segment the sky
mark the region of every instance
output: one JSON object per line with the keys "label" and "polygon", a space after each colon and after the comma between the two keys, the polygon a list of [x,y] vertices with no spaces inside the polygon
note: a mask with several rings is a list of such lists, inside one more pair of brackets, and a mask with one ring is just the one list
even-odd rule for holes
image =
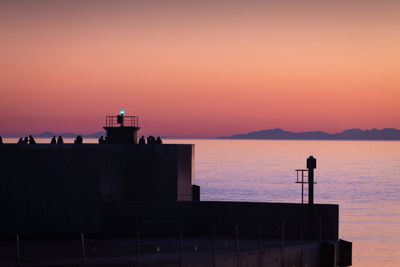
{"label": "sky", "polygon": [[351,128],[400,128],[400,1],[233,1],[4,1],[0,2],[0,136],[19,136],[47,131],[87,134],[102,130],[106,115],[117,115],[122,108],[128,115],[139,115],[140,134],[173,137],[209,138],[266,129],[279,128],[296,132],[320,130],[332,133]]}

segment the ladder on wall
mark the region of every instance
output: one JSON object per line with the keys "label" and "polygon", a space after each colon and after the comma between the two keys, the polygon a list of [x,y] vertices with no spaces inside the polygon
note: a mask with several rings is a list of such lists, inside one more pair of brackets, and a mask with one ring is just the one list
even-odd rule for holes
{"label": "ladder on wall", "polygon": [[[300,184],[301,184],[301,203],[304,204],[304,184],[308,184],[308,169],[295,169],[297,178],[295,183]],[[316,184],[316,182],[313,183]]]}

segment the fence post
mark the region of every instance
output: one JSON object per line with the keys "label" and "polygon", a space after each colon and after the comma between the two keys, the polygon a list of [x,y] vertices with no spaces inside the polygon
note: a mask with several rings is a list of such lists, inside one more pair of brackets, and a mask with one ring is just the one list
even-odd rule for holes
{"label": "fence post", "polygon": [[285,225],[285,221],[282,221],[281,237],[281,266],[283,267],[284,265],[284,241]]}
{"label": "fence post", "polygon": [[180,243],[180,266],[182,266],[183,258],[183,237],[182,230],[179,231]]}
{"label": "fence post", "polygon": [[212,227],[212,248],[213,262],[213,266],[215,267],[216,265],[216,242],[215,238],[216,240],[215,231],[215,227]]}
{"label": "fence post", "polygon": [[139,264],[139,233],[137,230],[136,235],[136,263]]}
{"label": "fence post", "polygon": [[16,237],[16,241],[17,255],[17,264],[19,267],[20,263],[20,243],[19,236],[17,233]]}
{"label": "fence post", "polygon": [[260,221],[258,224],[258,249],[260,250],[259,253],[259,266],[262,267],[262,251],[261,253],[262,245],[262,224]]}
{"label": "fence post", "polygon": [[239,232],[238,225],[236,225],[235,227],[235,231],[236,247],[237,262],[237,266],[240,266],[239,251]]}
{"label": "fence post", "polygon": [[303,238],[303,221],[301,218],[300,223],[300,233],[301,249],[301,267],[303,267],[304,261],[304,250],[303,243],[304,245]]}
{"label": "fence post", "polygon": [[262,246],[262,224],[260,221],[258,224],[258,249],[261,250]]}
{"label": "fence post", "polygon": [[84,235],[85,234],[81,233],[81,238],[82,254],[82,264],[85,264],[86,260],[85,259],[85,240]]}
{"label": "fence post", "polygon": [[236,225],[235,228],[235,232],[236,248],[236,253],[238,256],[239,252],[239,238],[238,229],[238,225]]}

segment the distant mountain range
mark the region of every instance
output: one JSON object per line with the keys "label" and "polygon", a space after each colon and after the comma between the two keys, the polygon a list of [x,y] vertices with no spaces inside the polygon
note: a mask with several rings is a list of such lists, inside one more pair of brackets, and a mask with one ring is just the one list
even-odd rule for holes
{"label": "distant mountain range", "polygon": [[[50,131],[46,131],[39,134],[34,135],[34,137],[39,138],[50,138],[54,136],[58,137],[60,135],[64,138],[74,138],[80,134],[74,133],[64,133],[58,134]],[[101,136],[106,136],[106,133],[103,131],[99,131],[101,132],[98,132],[86,135],[82,135],[82,137],[91,138],[98,138]]]}
{"label": "distant mountain range", "polygon": [[[321,131],[299,132],[292,132],[277,128],[277,129],[262,130],[251,132],[244,134],[238,134],[230,136],[222,136],[216,138],[223,139],[254,139],[287,140],[400,140],[400,130],[391,128],[363,130],[359,129],[349,129],[339,133],[332,134]],[[60,135],[64,138],[74,138],[79,134],[75,133],[63,133],[59,134],[50,131],[46,131],[39,134],[35,134],[34,137],[39,138],[50,138],[54,136],[58,137]],[[98,138],[101,136],[106,136],[106,131],[101,131],[90,134],[82,135],[85,138]]]}
{"label": "distant mountain range", "polygon": [[216,137],[223,139],[266,139],[301,140],[400,140],[400,130],[395,129],[391,128],[386,128],[381,130],[375,129],[368,130],[354,129],[349,129],[339,133],[330,134],[325,132],[320,131],[302,132],[299,133],[287,131],[280,129],[261,130],[259,131],[250,132],[246,134],[238,134],[227,137]]}

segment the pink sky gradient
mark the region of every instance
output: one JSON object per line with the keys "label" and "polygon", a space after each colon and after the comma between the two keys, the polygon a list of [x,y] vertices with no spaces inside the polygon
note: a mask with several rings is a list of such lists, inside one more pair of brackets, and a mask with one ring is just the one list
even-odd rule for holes
{"label": "pink sky gradient", "polygon": [[321,4],[317,1],[300,1],[296,4],[225,1],[203,4],[193,1],[176,1],[173,5],[154,1],[152,5],[126,1],[108,2],[86,2],[37,1],[23,5],[5,1],[0,4],[0,122],[0,135],[22,135],[44,131],[90,133],[101,130],[106,116],[117,114],[120,109],[125,109],[128,115],[139,115],[142,133],[172,137],[212,137],[273,128],[281,128],[293,131],[321,130],[334,133],[349,128],[400,128],[400,3],[386,1],[337,1],[333,4]]}

